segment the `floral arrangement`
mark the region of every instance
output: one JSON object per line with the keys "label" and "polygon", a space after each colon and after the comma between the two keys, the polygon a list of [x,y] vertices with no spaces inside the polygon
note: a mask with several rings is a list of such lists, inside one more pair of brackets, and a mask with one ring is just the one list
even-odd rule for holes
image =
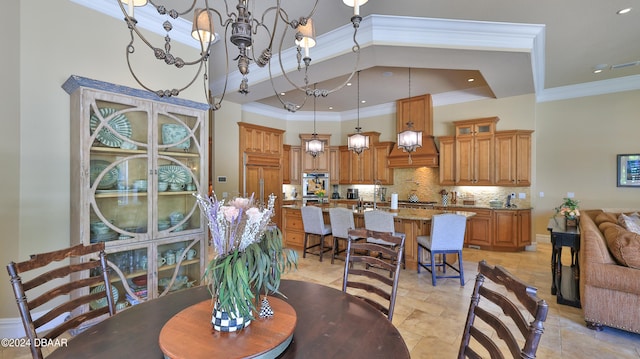
{"label": "floral arrangement", "polygon": [[318,197],[324,197],[326,193],[324,189],[319,189],[320,190],[317,190],[313,193]]}
{"label": "floral arrangement", "polygon": [[555,208],[556,215],[564,216],[564,217],[569,219],[573,219],[577,218],[580,214],[578,207],[578,201],[570,198],[564,198],[563,203],[559,206]]}
{"label": "floral arrangement", "polygon": [[215,196],[209,197],[196,194],[197,202],[202,212],[207,219],[212,238],[211,243],[214,253],[214,257],[205,268],[204,277],[208,284],[212,295],[217,302],[219,308],[232,316],[236,315],[253,319],[253,314],[256,310],[255,302],[261,293],[278,293],[281,274],[297,265],[297,253],[290,249],[284,249],[282,243],[282,234],[278,228],[269,224],[274,213],[275,196],[271,193],[266,207],[255,206],[253,194],[250,198],[235,198],[226,203]]}

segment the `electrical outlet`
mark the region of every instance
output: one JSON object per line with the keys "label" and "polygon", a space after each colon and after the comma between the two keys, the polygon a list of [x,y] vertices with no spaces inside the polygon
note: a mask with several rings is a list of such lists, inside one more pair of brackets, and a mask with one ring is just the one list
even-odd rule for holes
{"label": "electrical outlet", "polygon": [[575,196],[574,192],[567,192],[567,197],[570,198],[574,198]]}
{"label": "electrical outlet", "polygon": [[519,199],[526,199],[526,193],[518,193]]}
{"label": "electrical outlet", "polygon": [[514,192],[513,191],[510,195],[511,199],[515,199],[516,197],[516,193]]}

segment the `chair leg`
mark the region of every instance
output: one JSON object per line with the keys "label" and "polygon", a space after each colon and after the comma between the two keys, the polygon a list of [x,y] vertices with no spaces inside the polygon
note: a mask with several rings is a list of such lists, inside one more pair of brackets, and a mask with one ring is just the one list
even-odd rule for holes
{"label": "chair leg", "polygon": [[[418,243],[417,250],[417,263],[418,261],[417,269],[417,273],[420,273],[421,268],[421,264],[424,262],[422,256],[422,248]],[[423,262],[420,261],[422,260]]]}
{"label": "chair leg", "polygon": [[335,264],[334,263],[336,256],[338,248],[338,241],[337,237],[333,236],[333,248],[332,253],[331,264]]}
{"label": "chair leg", "polygon": [[460,276],[460,280],[461,286],[464,286],[464,274],[462,260],[462,251],[460,250],[457,255],[458,255],[459,271]]}
{"label": "chair leg", "polygon": [[309,234],[305,233],[303,247],[303,258],[306,258],[307,249],[308,241],[308,235]]}
{"label": "chair leg", "polygon": [[436,266],[434,257],[434,253],[430,251],[430,264],[431,268],[432,284],[434,286],[436,286]]}
{"label": "chair leg", "polygon": [[323,261],[324,247],[324,241],[325,237],[326,236],[322,235],[320,237],[320,250],[319,261],[321,262]]}
{"label": "chair leg", "polygon": [[443,275],[446,274],[446,253],[443,253],[442,256],[442,269]]}

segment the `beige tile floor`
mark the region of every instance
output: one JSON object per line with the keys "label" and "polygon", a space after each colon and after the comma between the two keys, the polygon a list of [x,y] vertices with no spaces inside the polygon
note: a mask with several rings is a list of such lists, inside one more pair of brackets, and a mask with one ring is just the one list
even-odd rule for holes
{"label": "beige tile floor", "polygon": [[[456,358],[476,271],[477,262],[485,258],[490,264],[500,264],[524,281],[539,288],[539,295],[549,303],[550,309],[544,332],[538,351],[538,358],[582,359],[586,358],[609,359],[640,359],[640,335],[609,328],[599,333],[585,328],[581,309],[557,304],[550,292],[550,266],[551,248],[549,244],[538,244],[536,252],[502,253],[468,249],[464,249],[465,286],[461,287],[457,279],[440,279],[436,287],[432,287],[429,273],[425,271],[419,274],[412,270],[402,271],[393,323],[400,331],[414,359],[427,358]],[[296,279],[314,282],[341,289],[344,262],[338,261],[331,266],[329,259],[320,263],[317,256],[309,256],[305,259],[300,258],[299,269],[295,272],[286,274],[285,278]],[[21,359],[30,358],[28,350],[0,348],[0,359],[14,358]]]}

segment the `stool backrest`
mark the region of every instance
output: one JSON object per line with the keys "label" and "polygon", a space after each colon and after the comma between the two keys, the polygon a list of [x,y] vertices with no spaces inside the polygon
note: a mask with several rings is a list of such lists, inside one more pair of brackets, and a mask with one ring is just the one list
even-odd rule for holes
{"label": "stool backrest", "polygon": [[322,235],[324,234],[324,221],[321,207],[311,206],[305,206],[301,208],[301,212],[303,221],[304,231],[307,233]]}
{"label": "stool backrest", "polygon": [[432,216],[431,231],[431,250],[459,250],[463,248],[466,225],[466,217],[462,215],[450,213],[446,213],[442,214]]}
{"label": "stool backrest", "polygon": [[333,236],[346,239],[348,238],[348,233],[349,229],[354,229],[355,225],[353,211],[346,208],[336,207],[329,209],[329,213],[332,231]]}

